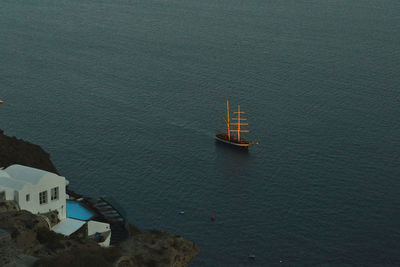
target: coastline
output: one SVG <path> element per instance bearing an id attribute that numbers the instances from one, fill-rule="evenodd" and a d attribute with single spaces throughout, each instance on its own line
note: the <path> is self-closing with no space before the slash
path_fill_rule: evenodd
<path id="1" fill-rule="evenodd" d="M 18 263 L 22 266 L 80 266 L 84 263 L 92 265 L 105 266 L 187 266 L 200 251 L 196 244 L 181 237 L 157 230 L 150 230 L 142 231 L 124 219 L 123 225 L 127 233 L 109 248 L 103 248 L 91 239 L 81 236 L 67 237 L 50 231 L 46 223 L 41 217 L 20 209 L 9 201 L 2 201 L 0 205 L 0 228 L 4 230 L 3 240 L 0 244 L 0 262 L 2 266 L 14 266 Z M 13 164 L 19 164 L 59 174 L 50 159 L 50 155 L 39 146 L 15 137 L 6 136 L 0 129 L 0 167 L 7 167 Z M 68 193 L 72 199 L 78 199 L 85 202 L 88 208 L 95 210 L 95 203 L 104 199 L 87 197 L 67 189 Z M 124 213 L 114 205 L 111 206 L 121 214 Z"/>

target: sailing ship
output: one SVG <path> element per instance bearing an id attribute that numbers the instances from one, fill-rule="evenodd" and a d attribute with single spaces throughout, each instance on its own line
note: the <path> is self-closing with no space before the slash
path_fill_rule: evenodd
<path id="1" fill-rule="evenodd" d="M 220 132 L 216 134 L 216 140 L 232 145 L 240 147 L 247 148 L 250 146 L 250 142 L 246 139 L 241 136 L 241 133 L 250 132 L 247 130 L 243 130 L 242 126 L 248 125 L 248 123 L 242 122 L 248 120 L 242 117 L 243 112 L 240 110 L 240 106 L 239 104 L 237 112 L 232 112 L 238 116 L 231 119 L 235 122 L 231 122 L 230 115 L 229 106 L 229 102 L 227 99 L 227 117 L 222 117 L 225 121 L 227 130 L 226 132 Z"/>

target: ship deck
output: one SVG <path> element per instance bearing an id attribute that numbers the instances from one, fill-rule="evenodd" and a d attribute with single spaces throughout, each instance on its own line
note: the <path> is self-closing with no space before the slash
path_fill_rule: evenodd
<path id="1" fill-rule="evenodd" d="M 228 138 L 227 134 L 221 133 L 220 133 L 216 135 L 216 139 L 227 144 L 228 144 L 240 147 L 249 147 L 250 144 L 249 144 L 248 140 L 236 140 L 238 139 L 232 136 L 230 140 Z"/>

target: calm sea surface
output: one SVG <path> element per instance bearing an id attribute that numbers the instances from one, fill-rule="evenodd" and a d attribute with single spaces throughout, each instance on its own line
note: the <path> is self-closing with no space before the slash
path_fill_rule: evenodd
<path id="1" fill-rule="evenodd" d="M 400 2 L 396 0 L 215 0 L 163 0 L 129 1 L 49 0 L 27 1 L 3 0 L 0 4 L 0 96 L 5 102 L 0 108 L 0 126 L 5 132 L 41 145 L 49 153 L 59 172 L 69 180 L 72 189 L 85 194 L 110 196 L 118 200 L 125 209 L 131 222 L 143 229 L 157 228 L 181 235 L 197 243 L 202 250 L 191 266 L 352 265 L 400 265 Z M 227 97 L 234 108 L 239 103 L 247 116 L 251 132 L 249 137 L 261 143 L 246 153 L 216 144 L 213 138 L 216 130 L 225 127 L 222 118 Z M 256 255 L 255 261 L 247 258 L 249 254 Z"/>

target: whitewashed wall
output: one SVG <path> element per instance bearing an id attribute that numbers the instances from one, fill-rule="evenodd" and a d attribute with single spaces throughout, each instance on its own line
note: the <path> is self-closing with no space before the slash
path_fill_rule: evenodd
<path id="1" fill-rule="evenodd" d="M 34 185 L 30 184 L 26 184 L 23 189 L 19 191 L 19 196 L 17 200 L 16 200 L 19 204 L 21 209 L 27 210 L 35 214 L 40 213 L 45 213 L 50 211 L 57 210 L 59 219 L 61 220 L 66 218 L 66 188 L 67 180 L 63 177 L 61 177 L 55 174 L 49 173 L 41 178 L 41 179 L 38 183 Z M 51 200 L 51 189 L 55 187 L 59 187 L 59 198 L 56 200 Z M 40 204 L 39 193 L 47 190 L 47 203 L 43 204 Z M 30 196 L 30 200 L 26 202 L 26 196 L 28 193 Z"/>
<path id="2" fill-rule="evenodd" d="M 96 233 L 104 233 L 108 231 L 110 231 L 109 235 L 106 238 L 104 242 L 102 242 L 98 244 L 105 247 L 108 247 L 110 243 L 111 236 L 110 225 L 107 223 L 100 222 L 96 221 L 88 221 L 87 225 L 88 227 L 88 236 L 94 235 Z"/>
<path id="3" fill-rule="evenodd" d="M 14 194 L 15 190 L 9 188 L 1 187 L 0 188 L 0 192 L 4 192 L 5 194 L 5 200 L 14 200 Z"/>

